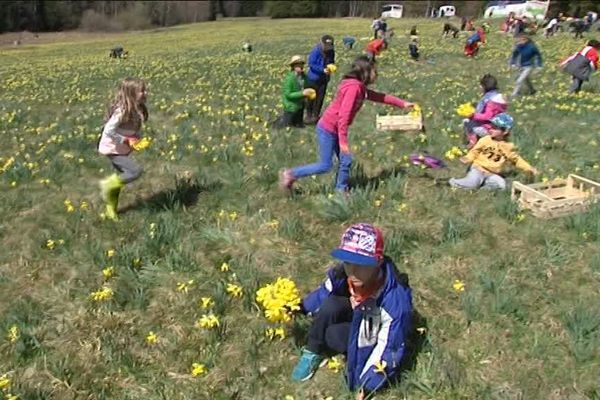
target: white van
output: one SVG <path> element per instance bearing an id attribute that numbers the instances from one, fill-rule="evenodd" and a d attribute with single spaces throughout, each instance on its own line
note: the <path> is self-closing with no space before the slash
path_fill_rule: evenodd
<path id="1" fill-rule="evenodd" d="M 386 5 L 382 7 L 382 12 L 381 17 L 384 18 L 402 18 L 403 14 L 403 7 L 402 5 L 394 4 L 389 4 L 391 5 Z"/>
<path id="2" fill-rule="evenodd" d="M 454 17 L 456 14 L 456 10 L 454 6 L 450 5 L 440 6 L 438 13 L 438 17 Z"/>

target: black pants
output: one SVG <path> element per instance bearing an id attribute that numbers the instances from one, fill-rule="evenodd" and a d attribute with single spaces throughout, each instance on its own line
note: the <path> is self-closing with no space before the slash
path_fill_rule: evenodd
<path id="1" fill-rule="evenodd" d="M 322 303 L 321 307 L 315 316 L 309 331 L 308 338 L 307 349 L 312 352 L 323 355 L 326 354 L 343 354 L 347 353 L 350 330 L 353 312 L 349 298 L 338 296 L 331 296 Z"/>
<path id="2" fill-rule="evenodd" d="M 316 123 L 319 119 L 325 96 L 328 82 L 327 80 L 324 80 L 320 82 L 308 82 L 306 87 L 314 89 L 316 93 L 316 98 L 307 102 L 306 107 L 306 117 L 307 123 Z"/>
<path id="3" fill-rule="evenodd" d="M 299 111 L 293 112 L 284 111 L 282 115 L 278 119 L 275 123 L 275 127 L 279 129 L 291 126 L 296 127 L 304 127 L 303 117 L 304 113 L 304 108 L 301 108 Z"/>

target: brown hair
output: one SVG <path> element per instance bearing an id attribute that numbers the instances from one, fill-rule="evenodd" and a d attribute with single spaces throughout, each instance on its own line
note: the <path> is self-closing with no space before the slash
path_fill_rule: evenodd
<path id="1" fill-rule="evenodd" d="M 493 90 L 498 90 L 497 84 L 497 80 L 493 75 L 489 74 L 485 74 L 480 80 L 480 84 L 486 93 Z"/>
<path id="2" fill-rule="evenodd" d="M 107 120 L 112 115 L 117 108 L 120 108 L 122 113 L 121 123 L 133 123 L 139 127 L 141 127 L 142 123 L 147 121 L 148 117 L 148 111 L 146 105 L 143 103 L 139 103 L 136 99 L 137 93 L 145 88 L 146 84 L 142 79 L 129 77 L 122 81 L 115 97 L 107 112 Z"/>
<path id="3" fill-rule="evenodd" d="M 355 59 L 352 65 L 350 71 L 342 78 L 347 79 L 356 79 L 362 82 L 363 84 L 368 85 L 371 83 L 371 71 L 375 68 L 375 64 L 369 57 L 365 55 L 361 55 Z"/>

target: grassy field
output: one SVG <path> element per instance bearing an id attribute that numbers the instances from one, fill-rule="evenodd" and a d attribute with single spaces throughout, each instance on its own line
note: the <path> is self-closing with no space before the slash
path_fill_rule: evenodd
<path id="1" fill-rule="evenodd" d="M 449 169 L 434 173 L 407 165 L 407 155 L 426 150 L 440 156 L 463 141 L 456 106 L 479 98 L 478 78 L 487 71 L 498 76 L 503 92 L 510 93 L 514 76 L 506 65 L 513 39 L 493 32 L 477 60 L 462 57 L 463 40 L 440 39 L 441 22 L 407 20 L 390 22 L 398 34 L 380 60 L 377 88 L 422 105 L 428 134 L 376 132 L 375 116 L 393 109 L 367 103 L 351 128 L 350 139 L 356 160 L 353 170 L 354 191 L 348 200 L 333 194 L 333 174 L 300 181 L 301 193 L 287 199 L 277 191 L 277 170 L 316 159 L 313 128 L 271 133 L 266 125 L 280 110 L 280 85 L 290 56 L 306 54 L 323 33 L 334 34 L 338 42 L 337 62 L 342 72 L 366 44 L 362 41 L 349 53 L 340 48 L 343 34 L 368 37 L 370 20 L 341 20 L 223 21 L 103 38 L 0 49 L 0 134 L 0 377 L 0 393 L 26 400 L 57 399 L 351 399 L 340 372 L 324 368 L 307 384 L 294 384 L 289 379 L 307 323 L 303 319 L 286 328 L 287 339 L 268 340 L 264 332 L 269 326 L 255 302 L 255 290 L 278 277 L 290 277 L 304 293 L 320 283 L 331 260 L 329 254 L 347 224 L 367 220 L 383 227 L 387 252 L 410 277 L 418 317 L 411 346 L 414 360 L 399 383 L 376 399 L 600 399 L 600 250 L 600 209 L 581 216 L 545 221 L 519 211 L 506 193 L 454 191 L 433 179 L 464 175 L 465 167 L 449 160 Z M 550 39 L 536 38 L 547 63 L 535 79 L 539 94 L 510 104 L 517 123 L 513 138 L 525 158 L 541 171 L 540 180 L 576 173 L 600 181 L 599 138 L 600 85 L 597 76 L 577 98 L 565 95 L 570 79 L 557 69 L 557 62 L 585 43 L 561 35 Z M 110 172 L 110 164 L 95 152 L 105 105 L 118 81 L 127 76 L 143 77 L 149 84 L 150 121 L 144 131 L 155 143 L 135 157 L 146 168 L 144 177 L 123 191 L 120 223 L 102 221 L 97 181 Z M 422 55 L 431 61 L 415 65 L 408 57 L 406 31 L 418 22 Z M 108 49 L 119 43 L 131 52 L 128 60 L 109 60 Z M 211 330 L 196 323 L 210 313 L 220 320 Z M 244 39 L 256 45 L 251 55 L 240 52 Z M 192 374 L 194 362 L 205 366 L 205 373 Z M 329 98 L 341 76 L 339 71 L 329 88 Z M 203 307 L 202 297 L 210 297 L 214 304 Z M 510 179 L 528 180 L 515 172 Z"/>

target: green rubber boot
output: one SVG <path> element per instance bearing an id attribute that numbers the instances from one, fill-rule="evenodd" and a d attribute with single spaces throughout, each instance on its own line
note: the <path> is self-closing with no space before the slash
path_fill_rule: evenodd
<path id="1" fill-rule="evenodd" d="M 100 182 L 101 191 L 103 200 L 107 203 L 106 206 L 105 217 L 110 220 L 118 220 L 117 214 L 118 202 L 121 189 L 124 185 L 124 184 L 118 175 L 114 174 L 109 177 L 105 179 Z"/>
<path id="2" fill-rule="evenodd" d="M 119 197 L 121 189 L 120 187 L 114 189 L 110 192 L 106 207 L 105 215 L 107 219 L 115 221 L 119 220 L 117 214 Z"/>

